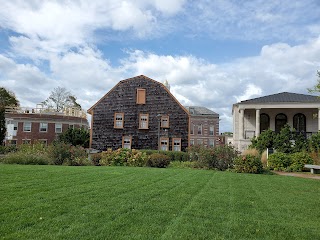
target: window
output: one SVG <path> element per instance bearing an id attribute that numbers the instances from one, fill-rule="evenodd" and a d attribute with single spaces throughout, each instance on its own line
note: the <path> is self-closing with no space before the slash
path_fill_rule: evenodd
<path id="1" fill-rule="evenodd" d="M 193 135 L 194 133 L 194 124 L 192 122 L 190 125 L 190 134 Z"/>
<path id="2" fill-rule="evenodd" d="M 31 132 L 31 122 L 24 122 L 23 125 L 23 131 L 26 132 Z"/>
<path id="3" fill-rule="evenodd" d="M 23 139 L 22 142 L 24 144 L 31 144 L 31 139 Z"/>
<path id="4" fill-rule="evenodd" d="M 18 130 L 18 122 L 14 121 L 12 122 L 13 126 L 13 130 L 16 131 Z"/>
<path id="5" fill-rule="evenodd" d="M 197 145 L 203 145 L 203 139 L 197 139 Z"/>
<path id="6" fill-rule="evenodd" d="M 172 150 L 175 151 L 181 151 L 181 138 L 173 138 L 172 141 Z"/>
<path id="7" fill-rule="evenodd" d="M 190 139 L 190 146 L 193 146 L 194 144 L 194 139 Z"/>
<path id="8" fill-rule="evenodd" d="M 136 103 L 139 104 L 145 104 L 146 102 L 146 90 L 144 89 L 137 89 L 137 94 Z"/>
<path id="9" fill-rule="evenodd" d="M 49 123 L 40 123 L 39 131 L 42 132 L 47 132 L 48 124 Z"/>
<path id="10" fill-rule="evenodd" d="M 131 148 L 132 137 L 130 136 L 123 136 L 122 143 L 122 148 L 128 149 L 132 149 Z"/>
<path id="11" fill-rule="evenodd" d="M 214 126 L 210 126 L 209 129 L 209 135 L 213 136 L 214 134 Z"/>
<path id="12" fill-rule="evenodd" d="M 161 127 L 164 128 L 169 128 L 169 116 L 161 116 Z"/>
<path id="13" fill-rule="evenodd" d="M 293 118 L 293 128 L 298 132 L 306 132 L 306 118 L 304 114 L 298 113 L 299 114 L 295 114 Z"/>
<path id="14" fill-rule="evenodd" d="M 279 114 L 277 114 L 275 120 L 275 132 L 277 133 L 281 132 L 280 131 L 284 126 L 287 122 L 287 116 L 285 114 L 281 113 Z"/>
<path id="15" fill-rule="evenodd" d="M 209 147 L 214 147 L 214 139 L 209 139 Z"/>
<path id="16" fill-rule="evenodd" d="M 270 125 L 270 118 L 268 114 L 263 113 L 261 114 L 260 115 L 260 133 L 262 133 L 264 131 L 268 130 Z"/>
<path id="17" fill-rule="evenodd" d="M 170 139 L 166 138 L 161 137 L 160 140 L 160 150 L 167 151 L 169 150 L 169 146 L 168 142 L 169 144 L 169 140 Z"/>
<path id="18" fill-rule="evenodd" d="M 74 129 L 74 125 L 73 124 L 69 124 L 69 128 Z"/>
<path id="19" fill-rule="evenodd" d="M 148 114 L 140 114 L 139 117 L 139 129 L 148 129 Z"/>
<path id="20" fill-rule="evenodd" d="M 198 129 L 197 133 L 198 135 L 202 135 L 202 125 L 198 125 Z"/>
<path id="21" fill-rule="evenodd" d="M 10 140 L 8 143 L 9 146 L 16 146 L 17 144 L 17 140 Z"/>
<path id="22" fill-rule="evenodd" d="M 62 133 L 62 124 L 60 123 L 55 123 L 55 133 Z"/>
<path id="23" fill-rule="evenodd" d="M 114 128 L 121 128 L 119 129 L 123 128 L 124 124 L 124 113 L 115 113 L 114 116 Z"/>

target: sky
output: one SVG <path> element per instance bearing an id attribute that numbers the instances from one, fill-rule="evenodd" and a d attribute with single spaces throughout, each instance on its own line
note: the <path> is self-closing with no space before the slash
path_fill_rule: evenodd
<path id="1" fill-rule="evenodd" d="M 115 85 L 121 80 L 139 75 L 144 75 L 160 82 L 168 81 L 173 95 L 184 105 L 204 106 L 220 114 L 220 132 L 232 131 L 232 105 L 240 101 L 281 92 L 289 92 L 309 94 L 307 89 L 317 84 L 317 70 L 320 70 L 320 0 L 196 0 L 92 0 L 88 1 L 58 0 L 54 1 L 30 0 L 0 0 L 0 86 L 14 92 L 22 107 L 32 107 L 48 98 L 54 88 L 63 87 L 70 91 L 85 110 L 93 105 Z"/>

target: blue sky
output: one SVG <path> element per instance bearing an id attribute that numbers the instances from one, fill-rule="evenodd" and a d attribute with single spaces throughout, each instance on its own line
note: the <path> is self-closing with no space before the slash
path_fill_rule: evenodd
<path id="1" fill-rule="evenodd" d="M 76 97 L 83 108 L 88 109 L 120 80 L 142 74 L 161 82 L 167 79 L 171 86 L 171 91 L 183 105 L 199 105 L 207 107 L 220 114 L 220 132 L 232 131 L 232 104 L 242 100 L 285 91 L 307 94 L 307 89 L 317 84 L 316 71 L 320 69 L 320 0 L 289 0 L 275 1 L 253 0 L 249 1 L 233 0 L 200 0 L 196 1 L 178 0 L 149 0 L 121 1 L 115 0 L 67 1 L 32 1 L 0 0 L 0 84 L 14 92 L 23 106 L 33 107 L 48 97 L 53 88 L 60 86 L 69 89 Z"/>

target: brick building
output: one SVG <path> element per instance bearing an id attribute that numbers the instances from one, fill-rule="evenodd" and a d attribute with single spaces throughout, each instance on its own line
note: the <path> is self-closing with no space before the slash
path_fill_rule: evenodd
<path id="1" fill-rule="evenodd" d="M 219 132 L 219 114 L 216 113 L 207 108 L 198 106 L 186 106 L 185 108 L 189 111 L 190 115 L 190 128 L 189 132 L 190 136 L 190 145 L 202 145 L 206 146 L 211 147 L 223 144 L 220 139 Z"/>
<path id="2" fill-rule="evenodd" d="M 65 131 L 70 127 L 75 128 L 88 128 L 88 122 L 86 118 L 86 114 L 82 111 L 74 109 L 67 109 L 63 112 L 57 112 L 42 108 L 7 108 L 5 113 L 7 133 L 5 140 L 5 145 L 19 145 L 25 143 L 32 143 L 41 142 L 45 144 L 50 144 L 56 139 L 58 135 Z"/>

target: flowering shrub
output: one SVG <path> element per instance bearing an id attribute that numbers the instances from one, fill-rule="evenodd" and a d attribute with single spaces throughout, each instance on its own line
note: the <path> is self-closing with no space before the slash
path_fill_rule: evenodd
<path id="1" fill-rule="evenodd" d="M 133 149 L 130 153 L 129 158 L 128 156 L 127 162 L 128 166 L 142 167 L 145 166 L 148 159 L 148 157 L 146 153 Z"/>
<path id="2" fill-rule="evenodd" d="M 259 157 L 251 155 L 242 155 L 244 156 L 239 156 L 235 159 L 234 164 L 235 171 L 239 173 L 255 173 L 255 174 L 264 172 L 263 171 L 263 168 L 261 160 L 260 161 Z"/>

